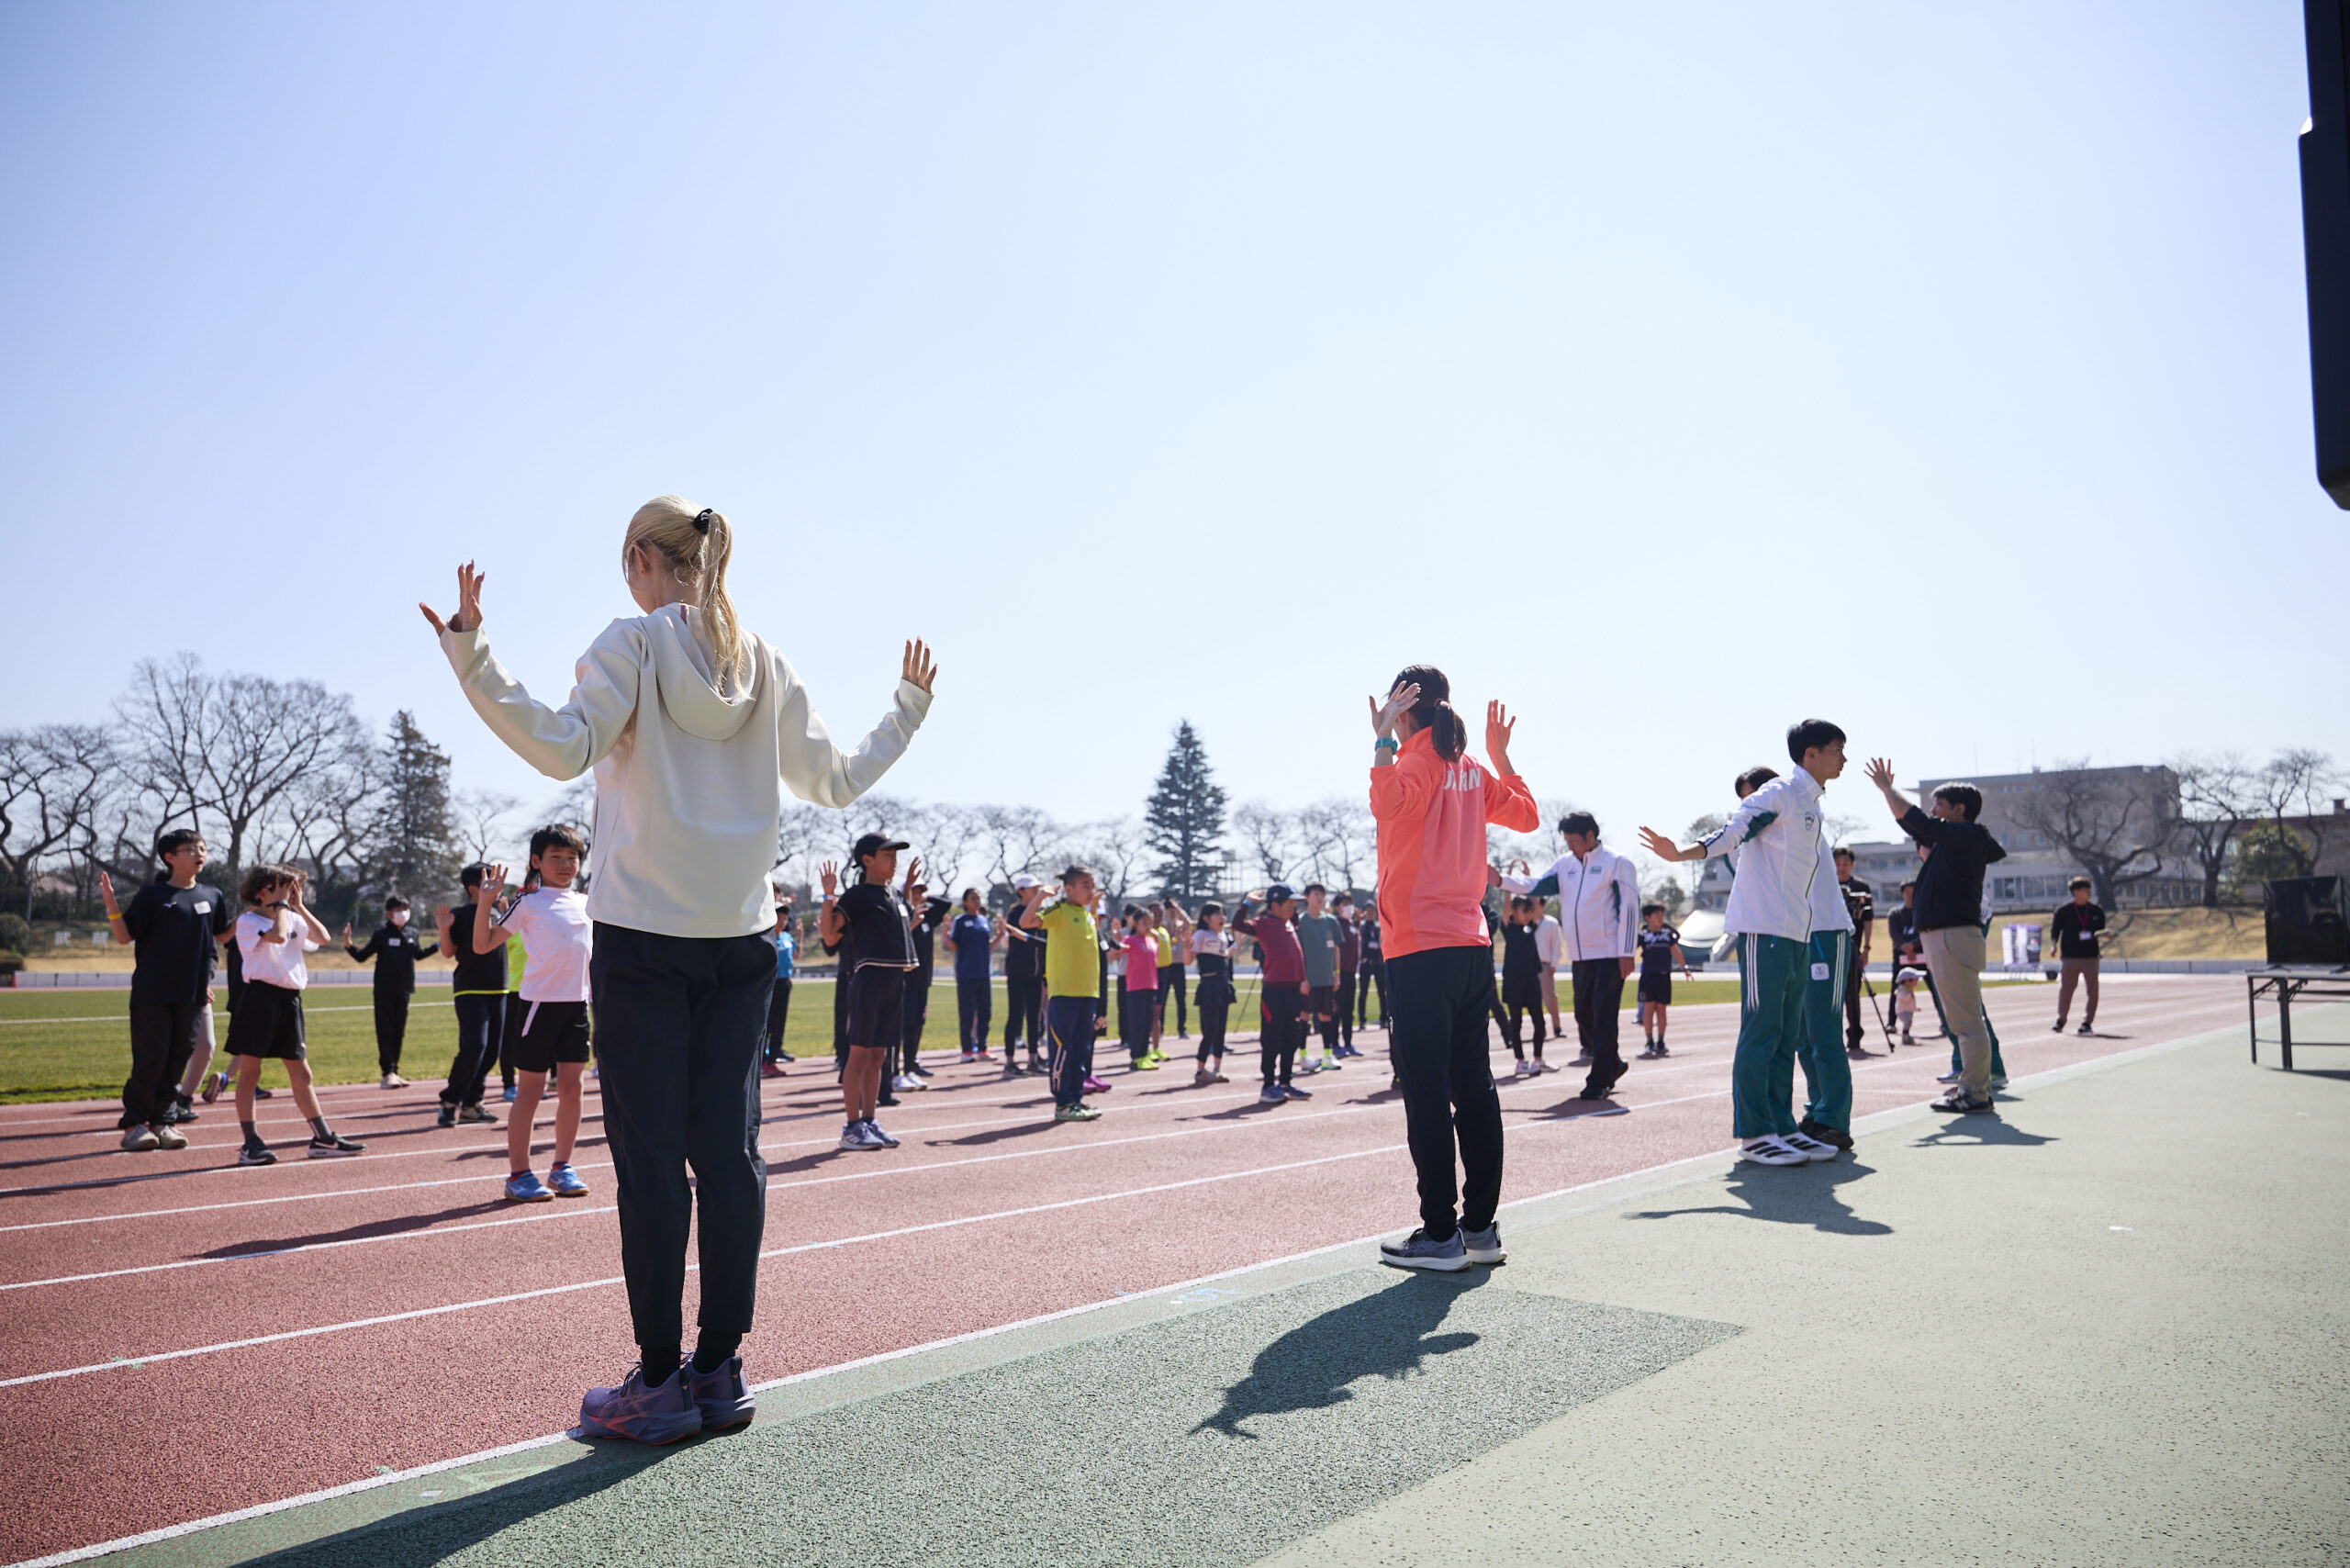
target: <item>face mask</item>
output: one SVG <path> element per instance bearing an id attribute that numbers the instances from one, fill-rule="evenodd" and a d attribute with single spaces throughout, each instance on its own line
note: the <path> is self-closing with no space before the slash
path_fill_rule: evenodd
<path id="1" fill-rule="evenodd" d="M 404 927 L 408 920 L 408 912 L 404 910 L 390 912 L 389 918 L 391 924 L 396 927 Z"/>

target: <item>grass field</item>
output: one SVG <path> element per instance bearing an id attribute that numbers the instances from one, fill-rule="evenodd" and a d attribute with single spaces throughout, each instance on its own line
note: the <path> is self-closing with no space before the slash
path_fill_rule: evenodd
<path id="1" fill-rule="evenodd" d="M 126 991 L 0 991 L 0 1102 L 113 1097 L 120 1092 L 129 1060 Z M 316 989 L 305 997 L 309 1059 L 318 1081 L 330 1083 L 370 1082 L 377 1077 L 371 999 L 364 988 Z M 402 1059 L 403 1075 L 423 1082 L 445 1077 L 455 1045 L 453 1015 L 445 990 L 426 987 L 412 1002 Z M 795 1056 L 822 1055 L 830 1049 L 832 984 L 804 980 L 795 991 L 785 1045 Z M 931 1049 L 953 1047 L 957 1007 L 952 981 L 934 985 L 924 1041 Z M 1677 980 L 1675 1001 L 1683 1004 L 1730 1001 L 1738 994 L 1736 980 Z M 1243 980 L 1241 1002 L 1229 1024 L 1234 1033 L 1253 1033 L 1258 1026 L 1255 981 Z M 1001 981 L 996 986 L 991 1032 L 1000 1042 L 1006 1004 Z M 216 1035 L 226 1039 L 225 990 L 215 988 Z M 283 1085 L 283 1068 L 265 1067 L 263 1082 Z M 1627 987 L 1625 1007 L 1632 1007 L 1631 987 Z"/>

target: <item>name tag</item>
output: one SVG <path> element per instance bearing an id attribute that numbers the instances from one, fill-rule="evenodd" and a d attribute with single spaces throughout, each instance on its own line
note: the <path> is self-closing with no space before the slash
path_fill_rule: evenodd
<path id="1" fill-rule="evenodd" d="M 210 901 L 200 901 L 191 906 L 192 912 L 199 915 L 211 913 L 212 906 Z"/>
<path id="2" fill-rule="evenodd" d="M 1811 966 L 1811 979 L 1816 981 L 1826 981 L 1831 979 L 1830 966 L 1824 962 L 1814 962 Z"/>

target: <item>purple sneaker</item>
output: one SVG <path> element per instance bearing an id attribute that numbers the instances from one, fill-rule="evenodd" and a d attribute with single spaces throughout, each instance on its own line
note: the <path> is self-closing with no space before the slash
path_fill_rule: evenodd
<path id="1" fill-rule="evenodd" d="M 715 1372 L 705 1374 L 693 1368 L 689 1357 L 686 1364 L 691 1396 L 699 1408 L 703 1432 L 726 1430 L 748 1424 L 755 1416 L 755 1400 L 742 1374 L 742 1360 L 734 1356 Z"/>
<path id="2" fill-rule="evenodd" d="M 677 1441 L 701 1430 L 702 1414 L 687 1383 L 688 1371 L 684 1364 L 660 1385 L 648 1386 L 643 1381 L 641 1367 L 632 1367 L 620 1386 L 591 1388 L 582 1401 L 579 1429 L 584 1436 L 625 1438 L 657 1446 Z"/>

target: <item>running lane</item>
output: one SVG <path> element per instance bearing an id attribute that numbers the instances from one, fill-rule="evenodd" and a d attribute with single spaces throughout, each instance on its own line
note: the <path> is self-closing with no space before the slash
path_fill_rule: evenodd
<path id="1" fill-rule="evenodd" d="M 430 1091 L 338 1090 L 328 1114 L 371 1145 L 360 1159 L 234 1170 L 234 1117 L 220 1107 L 191 1129 L 189 1150 L 132 1156 L 114 1150 L 105 1107 L 28 1105 L 0 1111 L 0 1424 L 15 1493 L 44 1503 L 0 1520 L 0 1561 L 13 1561 L 478 1450 L 566 1427 L 584 1387 L 624 1372 L 631 1352 L 596 1097 L 577 1159 L 595 1192 L 583 1200 L 516 1208 L 499 1202 L 503 1129 L 435 1129 Z M 1232 1270 L 1410 1223 L 1414 1205 L 1401 1117 L 1373 1031 L 1368 1058 L 1305 1081 L 1312 1101 L 1259 1108 L 1247 1049 L 1230 1058 L 1234 1083 L 1194 1090 L 1187 1060 L 1147 1075 L 1113 1069 L 1100 1123 L 1056 1126 L 1041 1085 L 934 1056 L 936 1080 L 887 1119 L 905 1146 L 889 1154 L 841 1154 L 829 1072 L 813 1063 L 764 1087 L 770 1196 L 760 1324 L 744 1350 L 754 1379 L 773 1378 Z M 1678 1011 L 1670 1060 L 1635 1063 L 1610 1113 L 1587 1114 L 1573 1070 L 1502 1084 L 1510 1132 L 1505 1197 L 1527 1197 L 1725 1149 L 1733 1008 Z M 2238 1023 L 2241 993 L 2228 980 L 2134 978 L 2108 985 L 2098 1037 L 2049 1035 L 2050 987 L 1990 992 L 2016 1075 Z M 1940 1042 L 1854 1064 L 1859 1114 L 1926 1099 L 1948 1053 Z M 266 1132 L 293 1146 L 300 1124 L 280 1109 Z M 2029 1088 L 2007 1114 L 2029 1116 Z"/>

